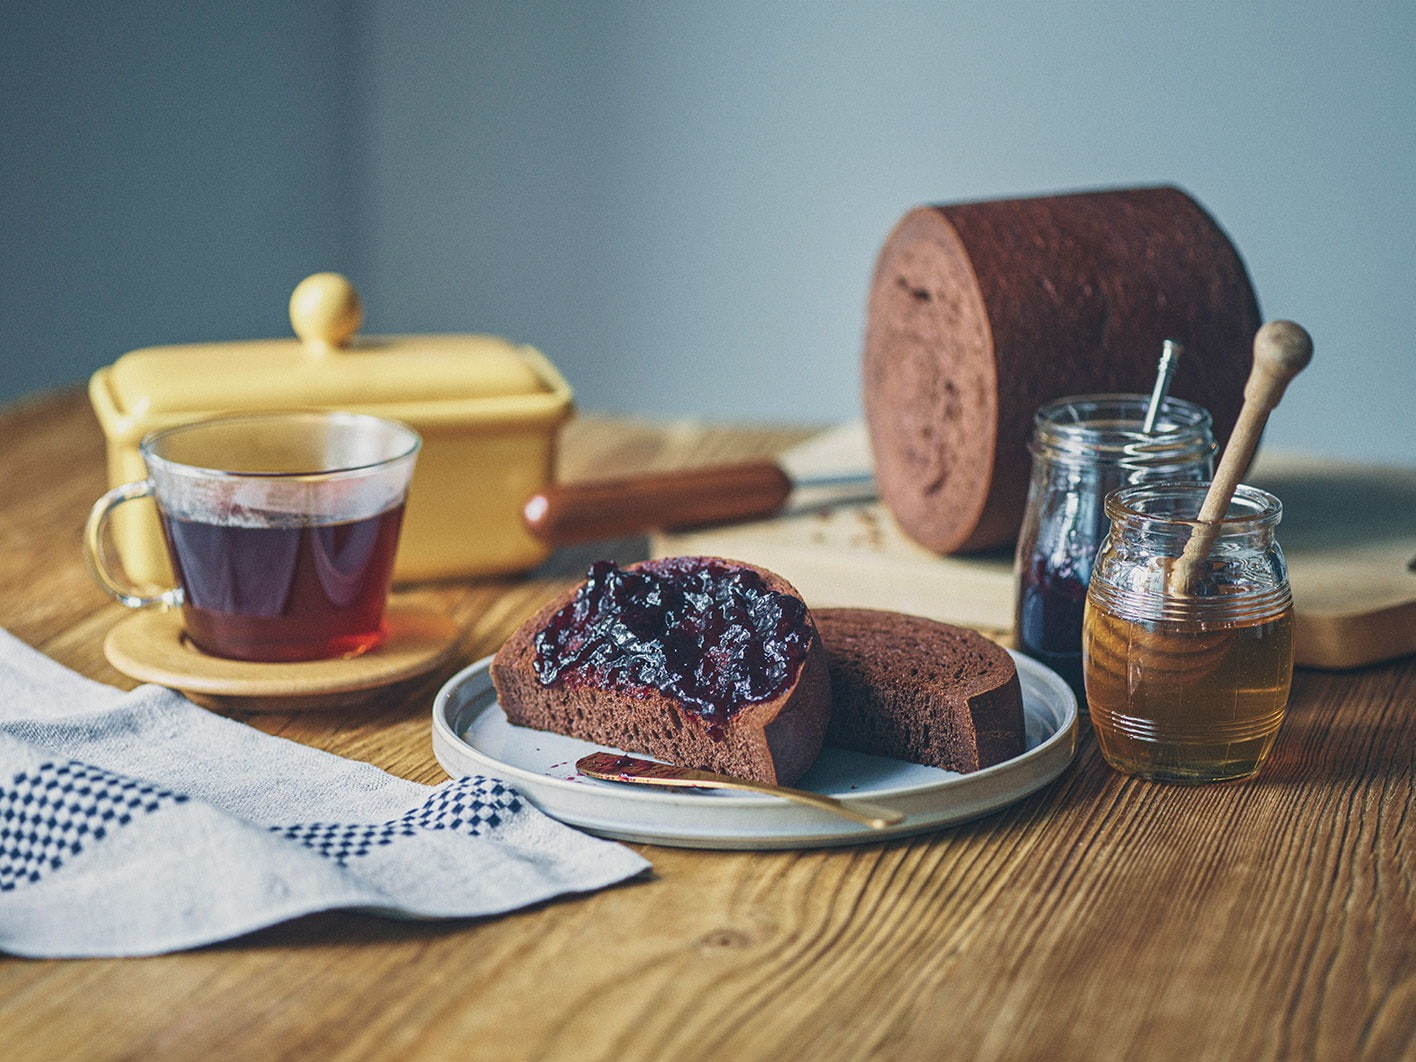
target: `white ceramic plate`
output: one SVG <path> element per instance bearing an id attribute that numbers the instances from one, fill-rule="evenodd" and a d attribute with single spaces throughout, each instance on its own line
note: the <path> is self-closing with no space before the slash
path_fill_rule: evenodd
<path id="1" fill-rule="evenodd" d="M 568 824 L 614 839 L 685 847 L 731 849 L 782 849 L 865 843 L 929 831 L 988 814 L 1030 794 L 1056 778 L 1072 760 L 1076 747 L 1077 701 L 1066 683 L 1047 667 L 1014 652 L 1023 692 L 1027 747 L 1023 755 L 967 775 L 901 761 L 827 748 L 797 786 L 841 798 L 861 798 L 906 812 L 902 824 L 876 831 L 827 813 L 767 796 L 719 791 L 677 791 L 598 781 L 578 775 L 574 763 L 584 755 L 604 748 L 574 738 L 510 725 L 497 702 L 489 672 L 490 656 L 454 675 L 439 691 L 433 707 L 432 738 L 436 758 L 450 775 L 488 774 L 510 782 L 542 811 Z"/>

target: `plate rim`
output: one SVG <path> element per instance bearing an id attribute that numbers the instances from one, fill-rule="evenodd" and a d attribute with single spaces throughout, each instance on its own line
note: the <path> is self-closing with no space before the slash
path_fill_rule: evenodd
<path id="1" fill-rule="evenodd" d="M 986 781 L 1007 772 L 1016 771 L 1032 761 L 1047 759 L 1058 746 L 1070 742 L 1073 747 L 1067 765 L 1075 759 L 1075 732 L 1078 726 L 1079 708 L 1075 693 L 1053 669 L 1012 649 L 1006 649 L 1021 674 L 1025 671 L 1063 696 L 1063 718 L 1058 728 L 1038 745 L 1000 763 L 969 773 L 951 772 L 951 776 L 933 783 L 898 785 L 890 788 L 853 791 L 845 799 L 882 800 L 892 796 L 929 794 L 941 788 Z M 492 757 L 458 735 L 450 722 L 448 709 L 455 691 L 478 673 L 489 673 L 494 654 L 490 654 L 460 669 L 443 683 L 435 696 L 432 709 L 433 737 L 460 747 L 475 760 L 538 785 L 549 785 L 566 793 L 585 793 L 585 782 L 574 779 L 564 779 L 523 768 Z M 616 799 L 661 804 L 698 805 L 707 794 L 641 789 L 605 783 L 604 793 L 614 792 Z M 767 794 L 721 794 L 709 797 L 715 807 L 775 807 L 781 802 Z"/>

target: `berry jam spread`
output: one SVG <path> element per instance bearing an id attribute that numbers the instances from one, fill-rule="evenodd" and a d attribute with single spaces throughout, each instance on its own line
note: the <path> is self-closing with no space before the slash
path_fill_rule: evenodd
<path id="1" fill-rule="evenodd" d="M 569 603 L 553 615 L 535 637 L 535 668 L 538 680 L 547 687 L 558 682 L 628 692 L 662 691 L 704 721 L 711 737 L 720 738 L 726 723 L 746 705 L 774 699 L 793 683 L 814 637 L 803 602 L 795 597 L 770 590 L 756 571 L 696 558 L 671 558 L 647 562 L 630 571 L 604 560 L 591 565 L 586 582 Z"/>
<path id="2" fill-rule="evenodd" d="M 1082 626 L 1093 556 L 1079 552 L 1058 558 L 1038 556 L 1020 574 L 1016 627 L 1019 649 L 1053 669 L 1067 681 L 1079 698 L 1085 699 L 1081 646 Z"/>

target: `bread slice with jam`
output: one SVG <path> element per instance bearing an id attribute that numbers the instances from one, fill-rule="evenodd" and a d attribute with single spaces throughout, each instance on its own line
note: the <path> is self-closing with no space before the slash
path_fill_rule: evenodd
<path id="1" fill-rule="evenodd" d="M 710 770 L 769 784 L 790 784 L 809 768 L 820 752 L 830 710 L 830 689 L 825 652 L 813 618 L 795 589 L 777 574 L 742 562 L 713 557 L 679 557 L 647 561 L 621 568 L 607 561 L 592 565 L 585 582 L 555 599 L 523 624 L 494 657 L 490 670 L 500 703 L 512 724 L 559 733 L 683 766 Z"/>

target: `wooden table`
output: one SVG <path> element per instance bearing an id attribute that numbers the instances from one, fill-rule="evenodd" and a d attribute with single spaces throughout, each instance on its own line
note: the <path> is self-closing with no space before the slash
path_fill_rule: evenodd
<path id="1" fill-rule="evenodd" d="M 1109 772 L 1087 735 L 1075 766 L 1044 792 L 979 822 L 921 838 L 847 849 L 763 854 L 714 853 L 642 846 L 655 868 L 648 880 L 488 921 L 413 925 L 342 913 L 315 916 L 198 952 L 135 961 L 0 961 L 0 1058 L 174 1057 L 597 1058 L 1395 1058 L 1415 1052 L 1416 835 L 1412 793 L 1416 660 L 1350 673 L 1301 672 L 1274 758 L 1256 782 L 1204 788 L 1163 787 Z M 42 396 L 0 414 L 0 625 L 64 663 L 99 680 L 130 686 L 101 656 L 103 634 L 123 613 L 91 586 L 79 557 L 79 526 L 102 485 L 101 439 L 80 395 Z M 433 681 L 361 717 L 252 717 L 253 725 L 432 784 L 444 778 L 428 747 Z M 569 475 L 764 454 L 803 433 L 585 421 L 570 427 Z M 564 556 L 530 578 L 416 588 L 411 595 L 441 605 L 466 626 L 468 659 L 490 652 L 536 604 L 571 581 L 584 556 Z"/>

